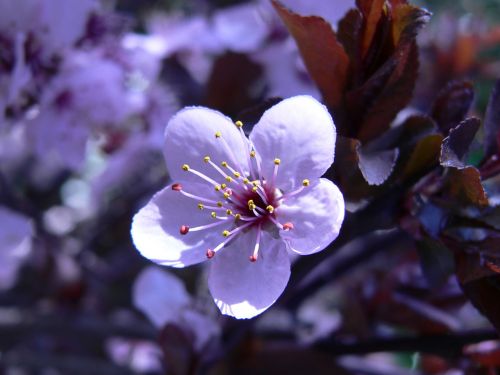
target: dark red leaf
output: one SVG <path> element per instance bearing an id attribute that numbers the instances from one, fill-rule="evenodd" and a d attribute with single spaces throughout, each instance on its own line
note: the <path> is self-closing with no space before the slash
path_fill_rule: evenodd
<path id="1" fill-rule="evenodd" d="M 466 295 L 472 303 L 493 325 L 500 333 L 500 305 L 498 302 L 500 299 L 500 276 L 487 268 L 481 266 L 480 257 L 476 254 L 470 254 L 460 251 L 456 253 L 455 259 L 458 279 L 463 290 Z"/>
<path id="2" fill-rule="evenodd" d="M 471 144 L 477 131 L 480 126 L 480 120 L 476 118 L 468 118 L 455 127 L 451 129 L 448 136 L 443 141 L 441 149 L 440 161 L 441 165 L 445 167 L 464 168 L 466 165 L 466 158 Z"/>
<path id="3" fill-rule="evenodd" d="M 278 13 L 296 42 L 308 71 L 323 95 L 325 102 L 332 108 L 338 108 L 342 103 L 342 96 L 345 86 L 349 61 L 348 57 L 343 47 L 337 40 L 336 35 L 329 23 L 320 17 L 314 16 L 303 17 L 289 10 L 276 0 L 271 2 Z"/>
<path id="4" fill-rule="evenodd" d="M 342 44 L 352 63 L 353 62 L 360 61 L 359 36 L 361 32 L 362 24 L 362 16 L 359 10 L 355 9 L 352 9 L 339 21 L 337 33 L 337 37 L 338 41 Z"/>
<path id="5" fill-rule="evenodd" d="M 160 333 L 159 343 L 164 355 L 168 368 L 169 374 L 180 375 L 193 373 L 196 363 L 196 357 L 193 345 L 193 339 L 192 335 L 182 328 L 174 324 L 167 324 Z"/>
<path id="6" fill-rule="evenodd" d="M 498 80 L 495 85 L 490 97 L 487 108 L 484 121 L 484 146 L 485 158 L 495 154 L 498 154 L 500 150 L 500 80 Z"/>
<path id="7" fill-rule="evenodd" d="M 445 135 L 447 135 L 450 129 L 458 125 L 462 121 L 463 121 L 470 109 L 474 96 L 473 86 L 471 82 L 467 81 L 452 81 L 439 93 L 431 111 L 431 115 L 436 121 L 441 131 Z"/>
<path id="8" fill-rule="evenodd" d="M 462 169 L 457 169 L 453 168 L 449 170 L 447 185 L 447 189 L 450 196 L 463 204 L 467 205 L 486 206 L 488 205 L 488 199 L 481 182 L 481 177 L 479 171 L 475 168 L 470 166 Z"/>
<path id="9" fill-rule="evenodd" d="M 258 104 L 264 92 L 264 86 L 259 91 L 258 86 L 262 78 L 262 68 L 257 64 L 250 60 L 246 55 L 234 53 L 227 53 L 216 60 L 206 87 L 206 97 L 205 104 L 209 107 L 217 109 L 230 116 L 234 116 L 243 109 Z"/>
<path id="10" fill-rule="evenodd" d="M 415 39 L 419 30 L 427 23 L 428 23 L 431 15 L 427 10 L 407 4 L 399 4 L 394 6 L 393 17 L 392 37 L 395 46 L 401 43 L 410 43 Z"/>
<path id="11" fill-rule="evenodd" d="M 390 75 L 383 88 L 374 99 L 367 108 L 357 137 L 362 141 L 372 140 L 389 128 L 392 121 L 400 110 L 406 106 L 411 100 L 418 70 L 418 51 L 416 44 L 412 43 L 399 51 L 393 68 Z M 388 62 L 390 68 L 392 60 Z"/>
<path id="12" fill-rule="evenodd" d="M 364 20 L 363 25 L 363 36 L 361 42 L 361 54 L 363 58 L 368 51 L 377 30 L 377 26 L 383 13 L 383 7 L 386 0 L 356 0 L 356 4 L 358 8 L 361 12 L 363 16 Z"/>
<path id="13" fill-rule="evenodd" d="M 357 148 L 358 161 L 358 165 L 363 176 L 369 185 L 381 185 L 390 175 L 393 169 L 399 154 L 399 150 L 396 149 L 372 152 L 364 152 L 362 148 Z"/>
<path id="14" fill-rule="evenodd" d="M 439 165 L 439 156 L 441 145 L 443 138 L 440 134 L 431 134 L 422 139 L 417 143 L 406 164 L 402 173 L 402 178 L 406 179 L 411 178 L 425 174 L 430 169 Z"/>

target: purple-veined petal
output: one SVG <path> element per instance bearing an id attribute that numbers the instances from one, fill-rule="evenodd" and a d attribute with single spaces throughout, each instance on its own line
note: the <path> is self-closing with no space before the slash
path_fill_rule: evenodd
<path id="1" fill-rule="evenodd" d="M 281 161 L 276 180 L 276 186 L 285 191 L 299 186 L 303 179 L 313 179 L 322 176 L 333 162 L 336 136 L 335 126 L 332 119 L 325 106 L 310 96 L 296 96 L 284 100 L 267 110 L 252 131 L 250 138 L 253 143 L 258 154 L 262 160 L 262 172 L 264 177 L 270 180 L 274 170 L 273 160 L 278 157 Z"/>
<path id="2" fill-rule="evenodd" d="M 237 318 L 251 318 L 263 312 L 274 303 L 286 287 L 290 274 L 290 262 L 285 244 L 281 241 L 273 238 L 266 232 L 262 232 L 259 255 L 257 261 L 253 262 L 248 260 L 253 251 L 256 235 L 256 231 L 252 230 L 237 238 L 232 244 L 218 252 L 210 262 L 212 262 L 209 275 L 209 288 L 216 303 L 222 313 Z"/>
<path id="3" fill-rule="evenodd" d="M 313 182 L 300 193 L 287 199 L 276 209 L 276 213 L 278 220 L 282 223 L 289 222 L 293 224 L 293 229 L 286 231 L 280 231 L 280 235 L 288 244 L 290 249 L 302 255 L 312 254 L 322 250 L 332 242 L 338 235 L 344 218 L 345 210 L 343 195 L 334 183 L 326 179 L 321 178 Z"/>
<path id="4" fill-rule="evenodd" d="M 170 273 L 163 271 L 157 267 L 151 266 L 144 269 L 139 275 L 135 281 L 133 287 L 133 300 L 134 306 L 143 312 L 155 326 L 160 328 L 170 322 L 179 322 L 183 309 L 189 305 L 191 299 L 185 288 L 184 284 L 177 277 Z"/>
<path id="5" fill-rule="evenodd" d="M 135 215 L 132 224 L 131 233 L 133 241 L 136 247 L 143 256 L 159 264 L 177 267 L 183 267 L 205 261 L 207 248 L 212 248 L 221 242 L 221 232 L 226 228 L 224 223 L 218 228 L 204 230 L 181 235 L 179 231 L 182 225 L 193 227 L 214 223 L 209 211 L 198 209 L 196 200 L 183 196 L 180 192 L 172 190 L 170 185 L 153 196 L 150 202 Z M 215 193 L 205 185 L 193 183 L 184 183 L 190 187 L 184 189 L 197 195 L 215 199 Z"/>
<path id="6" fill-rule="evenodd" d="M 224 177 L 208 164 L 204 162 L 204 157 L 209 156 L 213 162 L 219 165 L 224 161 L 228 162 L 234 169 L 239 170 L 234 164 L 240 164 L 247 170 L 247 158 L 245 153 L 248 148 L 234 123 L 229 118 L 214 110 L 201 107 L 189 107 L 180 111 L 169 121 L 165 133 L 165 144 L 164 153 L 168 171 L 173 180 L 196 181 L 203 181 L 198 177 L 181 169 L 185 163 L 191 168 L 201 172 L 218 182 L 224 182 Z M 217 132 L 221 134 L 220 138 L 215 137 Z M 228 147 L 223 146 L 225 141 Z M 229 149 L 234 157 L 230 156 Z"/>

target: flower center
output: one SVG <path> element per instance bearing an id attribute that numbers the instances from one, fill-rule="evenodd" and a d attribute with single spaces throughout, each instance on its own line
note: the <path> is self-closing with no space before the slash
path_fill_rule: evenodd
<path id="1" fill-rule="evenodd" d="M 215 254 L 241 233 L 256 229 L 256 234 L 254 250 L 249 259 L 254 263 L 258 257 L 262 230 L 274 227 L 285 231 L 293 229 L 293 223 L 280 223 L 276 215 L 276 210 L 285 199 L 297 194 L 309 185 L 309 180 L 304 180 L 301 187 L 286 194 L 275 187 L 281 161 L 278 157 L 273 160 L 274 168 L 272 176 L 266 180 L 262 175 L 261 164 L 262 160 L 257 153 L 254 147 L 243 131 L 241 122 L 237 121 L 235 125 L 239 128 L 241 136 L 247 149 L 245 153 L 247 165 L 241 165 L 228 144 L 220 132 L 215 132 L 215 138 L 221 142 L 221 146 L 225 149 L 229 161 L 218 161 L 219 165 L 208 155 L 203 158 L 204 162 L 221 177 L 216 180 L 200 171 L 193 169 L 187 164 L 180 166 L 184 171 L 195 175 L 206 183 L 207 187 L 216 191 L 219 201 L 191 193 L 178 183 L 174 183 L 170 188 L 196 201 L 197 207 L 202 211 L 206 211 L 211 222 L 205 225 L 195 227 L 191 227 L 186 224 L 181 225 L 179 231 L 181 235 L 186 235 L 190 232 L 213 229 L 224 225 L 227 229 L 222 230 L 223 241 L 214 248 L 207 250 L 206 255 L 210 260 Z"/>

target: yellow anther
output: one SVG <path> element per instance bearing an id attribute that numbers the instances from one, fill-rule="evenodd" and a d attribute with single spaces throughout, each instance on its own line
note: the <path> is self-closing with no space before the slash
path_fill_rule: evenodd
<path id="1" fill-rule="evenodd" d="M 234 177 L 238 178 L 242 175 L 238 172 L 236 171 L 233 173 Z"/>
<path id="2" fill-rule="evenodd" d="M 253 186 L 252 189 L 253 192 L 257 192 L 258 188 L 258 186 Z"/>
<path id="3" fill-rule="evenodd" d="M 256 153 L 253 149 L 250 153 L 251 158 L 252 157 L 255 157 L 256 155 Z"/>
<path id="4" fill-rule="evenodd" d="M 222 234 L 224 237 L 228 237 L 230 234 L 231 233 L 227 230 L 224 230 L 222 233 Z"/>
<path id="5" fill-rule="evenodd" d="M 214 187 L 215 191 L 220 191 L 221 190 L 221 186 L 219 185 L 215 185 Z"/>
<path id="6" fill-rule="evenodd" d="M 248 184 L 250 182 L 248 178 L 245 178 L 242 180 L 244 184 Z"/>
<path id="7" fill-rule="evenodd" d="M 227 167 L 228 165 L 229 164 L 225 161 L 224 161 L 220 164 L 224 167 Z"/>
<path id="8" fill-rule="evenodd" d="M 268 205 L 266 208 L 266 209 L 269 213 L 273 213 L 274 211 L 274 207 L 272 205 Z"/>
<path id="9" fill-rule="evenodd" d="M 211 217 L 214 218 L 218 217 L 217 216 L 216 212 L 212 211 L 211 213 Z"/>
<path id="10" fill-rule="evenodd" d="M 209 156 L 205 156 L 203 159 L 205 163 L 208 163 L 210 161 L 210 157 Z"/>
<path id="11" fill-rule="evenodd" d="M 225 178 L 227 182 L 232 182 L 233 179 L 229 176 L 226 176 Z"/>
<path id="12" fill-rule="evenodd" d="M 218 207 L 222 207 L 223 205 L 223 203 L 219 201 L 218 200 L 217 205 Z"/>
<path id="13" fill-rule="evenodd" d="M 216 138 L 220 138 L 222 135 L 220 131 L 217 131 L 215 134 L 215 136 Z"/>
<path id="14" fill-rule="evenodd" d="M 302 182 L 302 184 L 305 188 L 306 187 L 310 185 L 310 181 L 308 179 L 304 179 Z"/>
<path id="15" fill-rule="evenodd" d="M 281 161 L 279 158 L 275 158 L 274 160 L 274 164 L 276 165 L 280 165 Z"/>
<path id="16" fill-rule="evenodd" d="M 241 215 L 239 214 L 235 214 L 234 216 L 235 220 L 240 220 L 241 219 Z"/>
<path id="17" fill-rule="evenodd" d="M 197 204 L 198 209 L 203 210 L 204 209 L 204 205 L 202 203 L 198 203 L 198 206 Z"/>
<path id="18" fill-rule="evenodd" d="M 248 203 L 248 208 L 253 211 L 254 210 L 256 209 L 256 206 L 253 200 L 249 200 Z"/>
<path id="19" fill-rule="evenodd" d="M 185 171 L 189 171 L 190 168 L 188 164 L 184 164 L 183 166 L 182 164 L 182 169 Z"/>
<path id="20" fill-rule="evenodd" d="M 228 199 L 231 195 L 230 193 L 226 192 L 224 192 L 224 198 Z"/>
<path id="21" fill-rule="evenodd" d="M 235 122 L 235 125 L 239 128 L 243 127 L 243 123 L 242 122 L 238 120 L 238 121 Z"/>
<path id="22" fill-rule="evenodd" d="M 253 181 L 252 180 L 252 185 L 256 187 L 259 185 L 259 181 L 257 180 Z"/>
<path id="23" fill-rule="evenodd" d="M 228 186 L 224 183 L 222 183 L 221 186 L 222 189 L 226 189 L 227 187 Z"/>
<path id="24" fill-rule="evenodd" d="M 226 211 L 227 216 L 228 215 L 232 215 L 233 214 L 232 210 L 228 209 Z"/>

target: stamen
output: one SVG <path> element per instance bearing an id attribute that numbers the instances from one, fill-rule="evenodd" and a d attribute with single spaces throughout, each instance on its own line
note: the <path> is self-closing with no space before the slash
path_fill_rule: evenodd
<path id="1" fill-rule="evenodd" d="M 210 164 L 213 168 L 227 180 L 228 176 L 230 179 L 230 176 L 223 171 L 219 166 L 212 161 L 211 160 L 209 156 L 205 156 L 204 160 L 205 162 Z M 230 182 L 229 180 L 228 182 Z"/>
<path id="2" fill-rule="evenodd" d="M 310 186 L 310 182 L 308 179 L 304 179 L 301 186 L 295 190 L 285 194 L 284 194 L 276 199 L 278 200 L 282 200 L 296 195 L 303 191 L 306 187 Z"/>
<path id="3" fill-rule="evenodd" d="M 181 225 L 180 229 L 179 231 L 181 235 L 185 235 L 189 232 L 190 228 L 189 226 L 185 225 Z"/>
<path id="4" fill-rule="evenodd" d="M 229 156 L 232 163 L 239 171 L 239 172 L 243 174 L 244 173 L 243 169 L 239 163 L 238 163 L 233 151 L 230 147 L 226 141 L 221 135 L 219 131 L 219 137 L 217 137 L 217 132 L 215 137 L 222 141 L 221 142 L 228 156 Z"/>
<path id="5" fill-rule="evenodd" d="M 194 232 L 203 230 L 215 227 L 220 225 L 225 224 L 228 219 L 228 218 L 223 219 L 225 220 L 218 221 L 208 224 L 196 227 L 189 228 L 189 232 Z"/>
<path id="6" fill-rule="evenodd" d="M 237 178 L 239 178 L 242 174 L 233 168 L 225 161 L 224 160 L 221 164 L 224 168 L 228 168 L 233 175 Z M 225 179 L 229 182 L 233 181 L 232 180 L 232 178 L 226 174 L 225 175 Z M 241 186 L 246 190 L 247 190 L 247 187 L 244 185 L 238 185 Z"/>
<path id="7" fill-rule="evenodd" d="M 268 205 L 266 208 L 266 209 L 269 213 L 273 213 L 274 211 L 274 207 L 272 205 Z"/>
<path id="8" fill-rule="evenodd" d="M 247 202 L 249 210 L 253 211 L 257 207 L 254 202 L 253 200 L 248 200 L 248 202 Z"/>
<path id="9" fill-rule="evenodd" d="M 280 229 L 283 229 L 284 226 L 277 221 L 278 220 L 274 218 L 274 217 L 270 215 L 271 216 L 268 216 L 271 221 Z"/>
<path id="10" fill-rule="evenodd" d="M 198 206 L 198 209 L 202 210 L 206 207 L 201 203 L 198 203 L 197 208 Z"/>
<path id="11" fill-rule="evenodd" d="M 219 202 L 209 199 L 199 196 L 195 195 L 196 194 L 189 193 L 183 190 L 179 190 L 179 192 L 185 196 L 193 199 L 199 201 L 207 203 L 216 204 Z"/>
<path id="12" fill-rule="evenodd" d="M 263 181 L 262 174 L 261 163 L 259 159 L 256 154 L 256 152 L 255 150 L 251 150 L 250 153 L 250 157 L 254 159 L 257 169 L 257 176 L 260 181 Z"/>
<path id="13" fill-rule="evenodd" d="M 251 142 L 246 136 L 243 129 L 243 123 L 240 121 L 236 121 L 235 124 L 238 128 L 243 142 L 247 147 L 247 151 L 250 151 L 253 147 L 252 143 Z M 247 163 L 249 168 L 250 168 L 249 173 L 251 175 L 253 175 L 253 171 L 251 159 L 249 153 L 245 153 Z"/>
<path id="14" fill-rule="evenodd" d="M 207 258 L 210 259 L 221 249 L 230 241 L 234 238 L 233 236 L 229 236 L 222 242 L 213 249 L 208 249 L 206 253 Z"/>
<path id="15" fill-rule="evenodd" d="M 224 211 L 225 209 L 224 207 L 216 205 L 217 206 L 205 206 L 202 208 L 207 209 L 218 211 Z"/>
<path id="16" fill-rule="evenodd" d="M 274 169 L 273 173 L 271 186 L 274 188 L 276 179 L 278 173 L 278 169 L 281 162 L 282 161 L 278 158 L 275 158 L 274 161 Z"/>
<path id="17" fill-rule="evenodd" d="M 189 167 L 189 165 L 185 164 L 181 167 L 184 171 L 192 173 L 197 176 L 201 178 L 207 182 L 213 185 L 217 185 L 217 182 L 212 179 L 201 172 L 198 171 Z"/>
<path id="18" fill-rule="evenodd" d="M 256 242 L 254 248 L 253 254 L 249 257 L 249 259 L 251 262 L 255 262 L 257 259 L 260 246 L 261 228 L 261 224 L 259 224 L 257 229 L 257 233 Z"/>
<path id="19" fill-rule="evenodd" d="M 230 231 L 226 230 L 222 232 L 222 235 L 225 237 L 230 237 L 228 236 L 234 237 L 234 235 L 238 233 L 247 227 L 253 224 L 253 222 L 248 222 L 240 226 L 238 226 Z"/>

